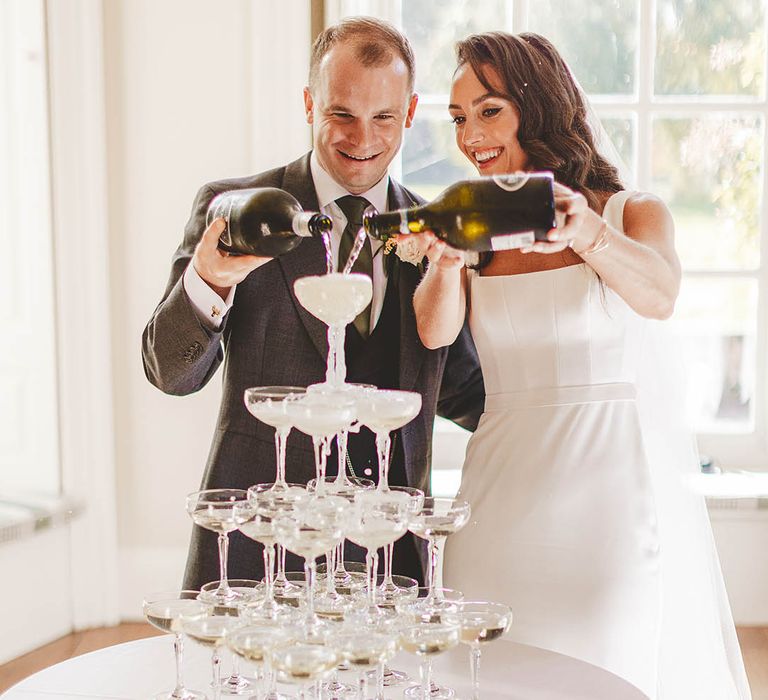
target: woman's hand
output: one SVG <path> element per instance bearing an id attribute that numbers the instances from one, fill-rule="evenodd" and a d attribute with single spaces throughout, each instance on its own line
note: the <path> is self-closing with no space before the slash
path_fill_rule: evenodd
<path id="1" fill-rule="evenodd" d="M 584 252 L 592 245 L 599 234 L 602 223 L 602 219 L 589 208 L 586 198 L 581 194 L 555 181 L 554 186 L 554 192 L 556 215 L 558 226 L 550 230 L 547 235 L 547 241 L 538 241 L 531 245 L 520 250 L 524 253 L 535 252 L 549 254 L 559 252 L 570 246 L 576 253 Z"/>
<path id="2" fill-rule="evenodd" d="M 426 231 L 417 234 L 397 235 L 398 241 L 405 239 L 415 240 L 418 244 L 419 248 L 429 260 L 430 266 L 443 270 L 451 270 L 463 267 L 465 263 L 465 259 L 464 252 L 452 247 L 438 238 L 435 234 L 430 231 Z"/>

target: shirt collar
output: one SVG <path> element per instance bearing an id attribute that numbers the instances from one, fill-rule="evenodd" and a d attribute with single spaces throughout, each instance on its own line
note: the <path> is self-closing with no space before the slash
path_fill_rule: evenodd
<path id="1" fill-rule="evenodd" d="M 335 181 L 331 176 L 320 164 L 313 149 L 310 159 L 310 168 L 313 181 L 318 200 L 319 207 L 323 209 L 333 203 L 341 197 L 351 194 Z M 389 175 L 385 175 L 369 190 L 358 195 L 366 199 L 379 211 L 386 211 L 388 202 Z"/>

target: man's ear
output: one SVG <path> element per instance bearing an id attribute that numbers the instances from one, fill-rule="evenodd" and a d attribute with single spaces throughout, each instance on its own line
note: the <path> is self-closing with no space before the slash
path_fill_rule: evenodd
<path id="1" fill-rule="evenodd" d="M 405 125 L 406 128 L 410 128 L 413 122 L 414 115 L 418 101 L 418 94 L 414 93 L 411 97 L 409 103 L 406 116 Z"/>
<path id="2" fill-rule="evenodd" d="M 309 87 L 305 87 L 303 91 L 303 95 L 305 108 L 305 112 L 306 120 L 308 124 L 313 124 L 313 99 Z"/>

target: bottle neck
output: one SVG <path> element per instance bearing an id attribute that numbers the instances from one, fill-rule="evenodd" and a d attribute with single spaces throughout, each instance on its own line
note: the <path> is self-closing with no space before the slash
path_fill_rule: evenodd
<path id="1" fill-rule="evenodd" d="M 332 229 L 332 220 L 326 215 L 318 213 L 300 211 L 294 217 L 292 223 L 292 228 L 295 234 L 302 237 L 306 237 L 319 236 L 326 232 L 330 233 Z"/>
<path id="2" fill-rule="evenodd" d="M 401 209 L 389 212 L 379 213 L 364 218 L 364 226 L 368 234 L 377 239 L 385 239 L 394 235 L 413 233 L 413 230 L 409 226 L 409 220 L 412 216 L 412 210 Z"/>

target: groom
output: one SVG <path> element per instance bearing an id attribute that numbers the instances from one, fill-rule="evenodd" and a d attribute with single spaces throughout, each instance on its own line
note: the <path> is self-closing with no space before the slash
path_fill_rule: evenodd
<path id="1" fill-rule="evenodd" d="M 292 290 L 296 278 L 325 273 L 326 261 L 322 240 L 306 239 L 293 251 L 278 258 L 228 257 L 216 248 L 224 224 L 220 219 L 205 227 L 206 210 L 213 197 L 226 190 L 256 187 L 279 187 L 294 195 L 305 210 L 326 212 L 335 222 L 332 240 L 335 259 L 343 264 L 364 208 L 370 204 L 381 210 L 409 207 L 423 201 L 388 176 L 388 166 L 400 149 L 404 128 L 410 128 L 416 106 L 413 52 L 406 38 L 386 21 L 353 17 L 325 30 L 313 44 L 308 87 L 303 90 L 307 121 L 312 125 L 314 150 L 290 164 L 259 175 L 210 183 L 199 190 L 182 241 L 175 255 L 167 288 L 143 334 L 143 362 L 148 380 L 167 394 L 184 395 L 200 390 L 224 362 L 222 404 L 201 488 L 244 488 L 275 479 L 274 430 L 249 415 L 242 400 L 246 387 L 273 385 L 307 386 L 324 380 L 327 351 L 326 326 L 300 306 Z M 395 435 L 389 483 L 428 489 L 432 426 L 436 412 L 474 430 L 484 402 L 484 389 L 475 351 L 466 328 L 450 349 L 426 350 L 418 338 L 411 296 L 420 280 L 419 268 L 379 249 L 382 243 L 368 239 L 355 269 L 373 277 L 373 302 L 346 331 L 347 381 L 420 392 L 424 400 L 420 415 Z M 183 588 L 194 589 L 219 578 L 216 534 L 194 526 Z M 261 546 L 236 532 L 230 536 L 229 576 L 236 579 L 263 577 Z M 288 440 L 287 481 L 306 483 L 315 473 L 311 440 L 294 429 Z M 374 436 L 365 429 L 349 438 L 350 467 L 357 476 L 378 475 Z M 409 533 L 396 544 L 393 571 L 423 580 L 420 549 Z M 289 555 L 287 569 L 300 569 L 300 560 Z M 329 475 L 335 472 L 336 455 L 330 455 Z M 360 549 L 346 554 L 362 561 Z"/>

